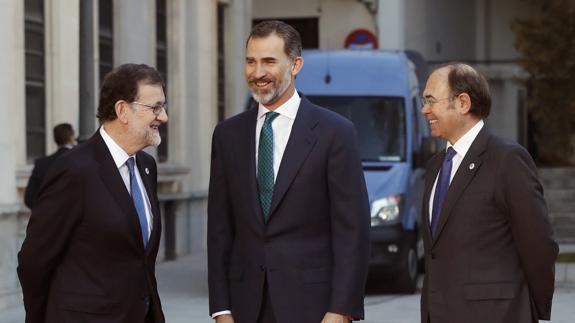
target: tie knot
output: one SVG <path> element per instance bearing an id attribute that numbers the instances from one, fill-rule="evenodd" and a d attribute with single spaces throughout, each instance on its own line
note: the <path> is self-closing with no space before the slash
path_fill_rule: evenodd
<path id="1" fill-rule="evenodd" d="M 126 162 L 126 164 L 128 168 L 130 173 L 133 174 L 134 172 L 134 168 L 135 162 L 134 157 L 130 157 Z"/>
<path id="2" fill-rule="evenodd" d="M 278 115 L 279 117 L 279 113 L 270 111 L 265 114 L 265 121 L 263 122 L 270 124 Z"/>
<path id="3" fill-rule="evenodd" d="M 454 147 L 449 147 L 447 150 L 445 158 L 447 160 L 452 160 L 454 156 L 455 156 L 457 152 L 452 148 Z"/>

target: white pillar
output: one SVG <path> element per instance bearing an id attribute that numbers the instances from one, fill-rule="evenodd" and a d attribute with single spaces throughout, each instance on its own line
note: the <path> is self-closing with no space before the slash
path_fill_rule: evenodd
<path id="1" fill-rule="evenodd" d="M 211 135 L 217 119 L 217 68 L 216 19 L 217 9 L 215 1 L 192 0 L 175 0 L 169 2 L 168 11 L 168 48 L 168 71 L 169 83 L 168 93 L 170 104 L 170 160 L 192 167 L 191 174 L 186 186 L 194 190 L 206 190 L 208 186 L 211 144 Z"/>
<path id="2" fill-rule="evenodd" d="M 64 122 L 72 124 L 77 132 L 79 119 L 79 17 L 80 13 L 79 0 L 53 0 L 45 1 L 46 33 L 46 138 L 47 155 L 51 153 L 57 149 L 52 136 L 52 130 L 55 125 Z"/>
<path id="3" fill-rule="evenodd" d="M 379 0 L 377 17 L 378 37 L 379 46 L 381 49 L 392 50 L 401 50 L 405 49 L 405 37 L 406 25 L 405 21 L 406 17 L 405 8 L 405 0 Z"/>
<path id="4" fill-rule="evenodd" d="M 169 143 L 170 161 L 177 164 L 191 169 L 189 174 L 182 182 L 182 192 L 194 194 L 194 198 L 182 212 L 177 215 L 178 230 L 187 225 L 187 230 L 177 231 L 177 244 L 178 253 L 205 249 L 206 233 L 206 207 L 210 168 L 211 137 L 217 118 L 217 2 L 200 0 L 173 0 L 168 2 L 168 93 L 170 126 L 168 128 L 170 139 Z"/>
<path id="5" fill-rule="evenodd" d="M 0 13 L 0 52 L 3 56 L 0 60 L 0 94 L 4 103 L 0 109 L 2 113 L 0 120 L 0 169 L 3 175 L 0 184 L 0 213 L 2 213 L 2 205 L 17 203 L 16 178 L 16 166 L 25 164 L 26 159 L 25 88 L 25 57 L 24 34 L 24 1 L 2 1 Z"/>
<path id="6" fill-rule="evenodd" d="M 17 194 L 16 172 L 19 165 L 24 165 L 26 160 L 25 87 L 24 1 L 14 0 L 5 0 L 0 2 L 0 51 L 1 55 L 0 64 L 0 95 L 4 103 L 0 109 L 1 114 L 0 121 L 0 168 L 2 175 L 0 185 L 0 312 L 9 307 L 21 303 L 21 295 L 16 272 L 17 260 L 16 256 L 20 246 L 20 226 L 18 214 L 21 207 Z"/>
<path id="7" fill-rule="evenodd" d="M 246 83 L 244 70 L 245 64 L 245 49 L 246 41 L 251 29 L 252 11 L 252 0 L 234 0 L 226 7 L 225 18 L 225 41 L 224 45 L 225 55 L 225 80 L 226 100 L 225 104 L 226 108 L 225 117 L 230 117 L 244 111 L 248 89 Z"/>
<path id="8" fill-rule="evenodd" d="M 113 10 L 114 56 L 114 67 L 126 63 L 143 63 L 152 66 L 156 66 L 156 19 L 155 0 L 114 0 Z"/>

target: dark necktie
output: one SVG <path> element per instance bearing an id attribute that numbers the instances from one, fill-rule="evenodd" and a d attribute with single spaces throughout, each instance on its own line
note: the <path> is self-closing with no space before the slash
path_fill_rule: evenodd
<path id="1" fill-rule="evenodd" d="M 149 237 L 148 236 L 148 223 L 146 215 L 143 197 L 141 190 L 139 186 L 135 175 L 134 168 L 135 161 L 133 157 L 131 157 L 127 160 L 126 164 L 128 167 L 130 178 L 130 188 L 132 199 L 138 215 L 141 230 L 143 238 L 144 247 L 147 247 Z"/>
<path id="2" fill-rule="evenodd" d="M 271 204 L 274 188 L 274 172 L 273 163 L 274 159 L 273 155 L 274 151 L 274 142 L 272 124 L 273 121 L 279 114 L 275 112 L 267 112 L 265 115 L 265 120 L 260 133 L 258 148 L 258 176 L 257 174 L 259 199 L 265 223 L 269 216 L 269 211 Z"/>
<path id="3" fill-rule="evenodd" d="M 451 146 L 447 150 L 439 175 L 437 182 L 433 203 L 431 223 L 431 227 L 432 235 L 435 238 L 436 231 L 439 220 L 441 209 L 443 205 L 444 200 L 447 193 L 450 182 L 450 178 L 452 169 L 452 160 L 456 153 L 456 152 Z"/>

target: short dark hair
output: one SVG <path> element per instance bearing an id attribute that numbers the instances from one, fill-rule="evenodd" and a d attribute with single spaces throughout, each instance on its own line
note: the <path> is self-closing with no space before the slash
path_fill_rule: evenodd
<path id="1" fill-rule="evenodd" d="M 484 76 L 470 65 L 462 63 L 450 63 L 444 66 L 444 67 L 448 69 L 448 84 L 452 95 L 455 96 L 465 92 L 471 97 L 471 104 L 470 113 L 482 118 L 487 118 L 490 113 L 491 105 L 491 95 L 488 83 Z"/>
<path id="2" fill-rule="evenodd" d="M 115 110 L 116 101 L 123 100 L 130 102 L 134 101 L 138 94 L 138 87 L 140 84 L 161 85 L 165 93 L 165 84 L 159 72 L 154 68 L 145 64 L 124 64 L 115 68 L 105 76 L 100 91 L 100 96 L 97 114 L 100 124 L 109 121 L 115 120 L 117 117 Z"/>
<path id="3" fill-rule="evenodd" d="M 281 38 L 284 42 L 284 51 L 286 54 L 292 61 L 301 56 L 302 48 L 302 43 L 300 35 L 297 30 L 290 25 L 282 21 L 276 20 L 267 20 L 259 23 L 254 26 L 246 42 L 246 48 L 251 38 L 264 38 L 274 34 Z"/>
<path id="4" fill-rule="evenodd" d="M 68 144 L 74 137 L 74 131 L 72 125 L 68 123 L 63 123 L 56 125 L 53 129 L 53 134 L 54 140 L 58 146 L 62 146 Z"/>

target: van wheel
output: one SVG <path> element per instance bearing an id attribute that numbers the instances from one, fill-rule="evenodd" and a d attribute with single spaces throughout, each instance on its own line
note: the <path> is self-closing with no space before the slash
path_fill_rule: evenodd
<path id="1" fill-rule="evenodd" d="M 402 260 L 402 269 L 398 273 L 395 279 L 395 284 L 399 293 L 413 294 L 416 290 L 419 271 L 418 268 L 418 263 L 419 261 L 417 253 L 417 247 L 415 241 L 410 246 Z"/>

